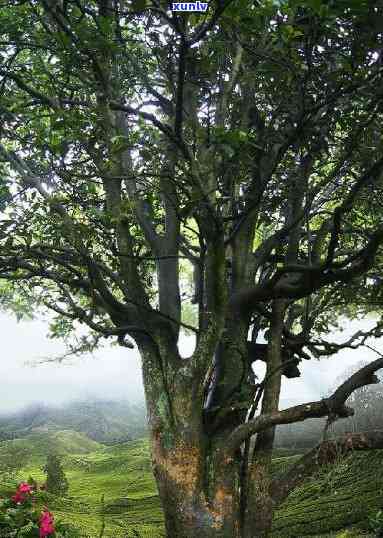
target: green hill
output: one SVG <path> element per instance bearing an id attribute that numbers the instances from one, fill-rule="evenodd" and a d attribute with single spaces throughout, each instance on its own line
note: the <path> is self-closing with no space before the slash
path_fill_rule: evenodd
<path id="1" fill-rule="evenodd" d="M 77 453 L 89 453 L 99 449 L 102 445 L 90 439 L 84 434 L 69 430 L 65 430 L 54 432 L 34 432 L 23 438 L 6 441 L 0 443 L 0 458 L 10 452 L 14 453 L 17 450 L 26 452 L 28 459 L 33 459 L 38 458 L 52 452 L 62 455 Z"/>
<path id="2" fill-rule="evenodd" d="M 0 464 L 10 446 L 29 446 L 30 456 L 19 472 L 19 480 L 32 475 L 40 482 L 45 478 L 41 470 L 47 450 L 54 446 L 64 454 L 63 466 L 70 485 L 67 499 L 48 496 L 47 503 L 57 518 L 73 524 L 82 530 L 84 538 L 99 538 L 102 517 L 106 518 L 104 538 L 127 538 L 137 536 L 136 531 L 143 538 L 161 538 L 163 534 L 163 517 L 151 469 L 148 441 L 144 439 L 112 446 L 103 446 L 75 432 L 63 431 L 59 432 L 34 434 L 25 439 L 0 443 Z M 295 490 L 275 514 L 272 538 L 337 537 L 341 538 L 368 536 L 364 531 L 369 512 L 376 512 L 379 507 L 383 507 L 383 451 L 357 452 L 335 465 L 323 468 L 320 473 Z M 286 456 L 284 451 L 278 451 L 274 463 L 274 473 L 282 472 L 300 456 Z M 0 495 L 9 489 L 9 484 L 3 483 L 0 487 Z M 344 530 L 351 526 L 355 528 L 353 532 Z M 100 502 L 104 494 L 104 503 Z"/>
<path id="3" fill-rule="evenodd" d="M 113 446 L 97 445 L 97 449 L 90 453 L 83 453 L 84 445 L 78 442 L 77 435 L 72 436 L 77 442 L 71 449 L 65 441 L 62 446 L 69 449 L 63 459 L 64 470 L 69 482 L 68 498 L 58 498 L 54 496 L 48 496 L 47 503 L 58 519 L 72 523 L 82 530 L 84 538 L 98 538 L 101 526 L 101 512 L 104 512 L 106 524 L 104 538 L 128 538 L 135 529 L 142 538 L 160 538 L 163 534 L 163 518 L 159 500 L 151 469 L 148 442 L 144 439 Z M 39 483 L 46 479 L 41 469 L 46 458 L 38 456 L 33 435 L 31 446 L 31 457 L 28 463 L 24 464 L 18 475 L 20 479 L 32 475 Z M 8 481 L 0 485 L 0 495 L 9 492 L 10 486 Z M 10 442 L 0 444 L 0 461 L 3 448 L 5 454 Z M 71 437 L 69 432 L 60 432 L 68 442 Z M 45 444 L 46 448 L 51 442 L 51 435 Z M 28 438 L 16 442 L 30 442 Z M 104 504 L 100 502 L 104 494 Z"/>
<path id="4" fill-rule="evenodd" d="M 34 404 L 16 413 L 0 415 L 0 440 L 4 440 L 28 436 L 33 432 L 51 432 L 65 430 L 73 430 L 85 434 L 95 441 L 107 444 L 119 443 L 142 437 L 146 432 L 146 412 L 143 404 L 133 404 L 126 401 L 112 401 L 95 400 L 91 401 L 78 401 L 60 406 L 48 406 L 40 404 Z"/>

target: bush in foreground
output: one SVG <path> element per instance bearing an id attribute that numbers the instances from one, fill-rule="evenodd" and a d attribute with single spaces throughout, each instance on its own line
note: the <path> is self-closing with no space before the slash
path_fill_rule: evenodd
<path id="1" fill-rule="evenodd" d="M 55 522 L 53 515 L 45 505 L 41 510 L 42 495 L 39 491 L 36 482 L 31 483 L 24 482 L 19 485 L 14 493 L 10 498 L 0 499 L 0 534 L 2 538 L 80 538 L 78 531 L 71 525 Z M 41 489 L 45 489 L 43 485 Z"/>

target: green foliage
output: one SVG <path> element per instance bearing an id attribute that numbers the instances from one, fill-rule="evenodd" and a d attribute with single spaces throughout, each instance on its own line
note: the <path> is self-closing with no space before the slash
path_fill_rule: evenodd
<path id="1" fill-rule="evenodd" d="M 59 496 L 63 496 L 67 493 L 69 486 L 68 481 L 65 475 L 62 464 L 61 459 L 55 454 L 48 454 L 47 461 L 43 471 L 47 474 L 46 483 L 46 488 L 48 492 Z"/>
<path id="2" fill-rule="evenodd" d="M 39 535 L 39 527 L 38 523 L 39 519 L 39 512 L 32 510 L 32 506 L 31 502 L 26 503 L 22 506 L 16 507 L 12 501 L 5 499 L 0 502 L 0 533 L 3 538 L 23 537 L 28 538 L 37 538 Z"/>
<path id="3" fill-rule="evenodd" d="M 41 518 L 42 511 L 47 512 L 47 508 L 43 504 L 46 499 L 44 494 L 38 491 L 37 483 L 32 479 L 27 483 L 23 483 L 18 486 L 15 495 L 0 499 L 0 534 L 2 538 L 40 538 Z M 54 521 L 54 517 L 50 513 L 53 523 L 53 533 L 48 534 L 52 538 L 82 538 L 78 529 L 71 524 Z M 21 494 L 21 488 L 32 486 L 32 489 Z"/>
<path id="4" fill-rule="evenodd" d="M 376 537 L 378 538 L 382 538 L 383 536 L 383 510 L 379 510 L 374 514 L 372 514 L 369 518 L 369 524 L 372 531 L 374 531 Z"/>
<path id="5" fill-rule="evenodd" d="M 165 127 L 174 124 L 172 113 L 158 105 L 176 100 L 175 78 L 177 67 L 177 38 L 166 17 L 157 22 L 143 0 L 128 2 L 132 17 L 110 16 L 80 2 L 63 6 L 68 27 L 65 32 L 43 4 L 23 2 L 3 8 L 0 19 L 2 49 L 0 53 L 4 90 L 1 97 L 4 149 L 22 155 L 26 165 L 49 185 L 50 202 L 30 186 L 26 187 L 11 158 L 1 159 L 0 177 L 1 243 L 6 260 L 22 255 L 40 269 L 40 260 L 49 258 L 50 273 L 26 278 L 23 288 L 23 301 L 4 301 L 4 306 L 16 309 L 18 317 L 25 312 L 24 301 L 35 296 L 35 310 L 47 303 L 69 307 L 69 320 L 63 322 L 61 313 L 51 324 L 52 336 L 62 338 L 73 333 L 73 318 L 83 309 L 82 321 L 100 322 L 107 332 L 115 327 L 105 311 L 94 306 L 92 294 L 80 287 L 88 272 L 78 251 L 79 244 L 104 268 L 108 288 L 120 301 L 126 292 L 114 277 L 121 271 L 121 260 L 116 252 L 116 223 L 124 222 L 133 235 L 133 256 L 143 257 L 136 263 L 140 279 L 151 300 L 156 297 L 153 253 L 135 211 L 135 197 L 123 189 L 119 211 L 106 202 L 104 177 L 114 177 L 122 157 L 132 150 L 137 197 L 146 201 L 150 217 L 159 235 L 165 232 L 164 192 L 159 173 L 168 159 L 164 129 L 140 113 L 149 101 Z M 371 53 L 380 50 L 377 36 L 382 17 L 379 9 L 363 1 L 325 2 L 321 0 L 263 0 L 255 3 L 241 0 L 230 2 L 210 33 L 188 52 L 191 65 L 186 70 L 195 94 L 184 97 L 197 105 L 195 126 L 188 112 L 184 118 L 183 140 L 198 162 L 205 155 L 211 155 L 204 164 L 215 177 L 218 213 L 225 193 L 223 171 L 231 168 L 230 211 L 222 229 L 229 235 L 254 174 L 254 163 L 271 160 L 279 150 L 282 159 L 268 180 L 257 224 L 257 232 L 272 223 L 263 240 L 267 240 L 284 218 L 290 178 L 294 178 L 297 155 L 311 154 L 315 158 L 307 189 L 318 198 L 327 193 L 348 138 L 366 120 L 375 99 L 375 87 L 367 84 L 373 71 Z M 381 148 L 377 119 L 368 124 L 359 148 L 348 161 L 338 188 L 309 219 L 313 236 L 332 210 L 340 204 L 354 178 Z M 365 311 L 369 309 L 378 287 L 356 281 L 354 289 L 348 286 L 329 290 L 332 301 L 319 311 L 314 330 L 324 331 L 336 321 L 339 298 L 354 316 L 364 294 Z M 178 156 L 175 179 L 178 213 L 182 215 L 183 239 L 191 222 L 191 212 L 201 210 L 201 196 L 195 190 L 194 165 Z M 349 215 L 355 226 L 368 230 L 379 223 L 379 200 L 373 209 L 365 204 L 374 198 L 356 203 Z M 137 103 L 137 109 L 128 114 L 129 129 L 121 129 L 113 103 Z M 238 42 L 243 44 L 242 59 L 235 86 L 229 86 Z M 364 243 L 353 234 L 344 233 L 342 250 L 357 250 Z M 212 121 L 220 102 L 220 93 L 232 89 L 224 98 L 224 122 Z M 201 21 L 200 14 L 188 14 L 185 31 L 192 33 Z M 187 299 L 183 319 L 198 319 Z M 309 246 L 303 238 L 298 256 L 306 261 Z M 57 285 L 64 275 L 72 300 Z M 82 342 L 81 351 L 88 351 L 99 342 Z M 56 211 L 59 202 L 70 219 L 63 219 Z M 327 111 L 330 105 L 332 115 L 315 116 L 314 110 Z M 305 119 L 293 135 L 292 128 L 302 115 Z M 153 88 L 163 99 L 154 102 Z M 15 274 L 27 277 L 25 266 Z M 250 121 L 255 109 L 260 111 L 257 118 Z M 165 11 L 168 3 L 159 3 Z M 200 232 L 198 224 L 194 242 Z M 352 89 L 361 86 L 364 92 Z"/>
<path id="6" fill-rule="evenodd" d="M 44 4 L 23 2 L 3 8 L 0 18 L 2 49 L 0 53 L 4 91 L 0 97 L 5 157 L 0 160 L 0 237 L 5 269 L 21 258 L 29 261 L 12 272 L 13 278 L 24 279 L 22 288 L 16 284 L 0 291 L 0 302 L 20 317 L 31 311 L 27 304 L 34 298 L 34 309 L 53 307 L 57 315 L 50 325 L 52 337 L 68 339 L 73 333 L 76 318 L 108 335 L 117 322 L 89 289 L 84 250 L 102 269 L 104 283 L 117 301 L 127 302 L 125 254 L 116 252 L 120 224 L 132 235 L 128 241 L 138 276 L 152 306 L 158 304 L 153 249 L 136 211 L 138 199 L 145 202 L 145 216 L 160 238 L 166 231 L 163 179 L 169 143 L 176 154 L 172 132 L 176 86 L 178 38 L 167 17 L 155 19 L 144 0 L 128 2 L 131 16 L 107 14 L 81 2 L 63 6 L 67 27 L 65 32 Z M 296 180 L 296 165 L 304 154 L 313 156 L 312 172 L 308 178 L 306 200 L 313 196 L 315 210 L 307 217 L 314 238 L 329 215 L 344 200 L 355 177 L 361 174 L 374 155 L 378 158 L 382 150 L 379 117 L 374 117 L 375 92 L 373 55 L 380 50 L 379 25 L 382 19 L 381 9 L 363 1 L 263 0 L 255 3 L 239 0 L 230 2 L 209 33 L 188 51 L 182 139 L 193 160 L 179 153 L 172 183 L 182 230 L 179 245 L 192 245 L 192 258 L 199 259 L 199 247 L 207 242 L 200 229 L 204 198 L 195 186 L 201 178 L 214 177 L 214 213 L 223 214 L 222 229 L 226 239 L 235 227 L 245 203 L 262 192 L 256 227 L 256 247 L 268 240 L 286 218 L 290 184 Z M 375 283 L 358 280 L 347 286 L 332 286 L 313 295 L 313 332 L 323 333 L 335 325 L 340 311 L 354 317 L 370 311 L 383 293 Z M 380 223 L 380 198 L 364 192 L 348 213 L 348 225 L 361 230 L 360 234 L 342 232 L 340 252 L 357 252 Z M 27 184 L 11 156 L 15 153 L 48 188 L 49 199 Z M 123 178 L 118 207 L 112 207 L 104 183 L 105 178 Z M 201 320 L 189 294 L 182 297 L 182 319 L 186 322 Z M 363 124 L 367 127 L 341 168 L 344 149 Z M 306 263 L 311 248 L 302 227 L 298 263 Z M 78 352 L 90 351 L 99 345 L 100 338 L 82 337 Z M 201 21 L 200 14 L 188 14 L 185 31 L 191 35 Z M 235 84 L 231 80 L 240 43 L 243 50 Z M 322 262 L 328 242 L 328 233 L 318 253 Z M 117 110 L 117 104 L 136 103 L 132 110 Z M 265 164 L 278 155 L 269 176 Z M 180 284 L 189 291 L 193 284 L 186 277 Z M 153 116 L 144 116 L 147 104 L 155 108 Z M 279 258 L 285 256 L 287 243 L 280 246 Z M 118 119 L 125 115 L 128 123 L 125 130 Z M 279 260 L 265 272 L 282 268 Z M 223 118 L 214 122 L 221 104 Z M 374 272 L 381 270 L 382 260 L 378 258 Z M 51 270 L 42 273 L 42 259 Z M 131 193 L 124 182 L 136 183 Z M 264 172 L 266 177 L 256 187 L 255 183 Z M 196 164 L 201 166 L 197 183 Z M 123 164 L 133 170 L 119 170 Z M 168 4 L 159 2 L 165 12 Z M 188 113 L 193 104 L 196 113 Z M 194 233 L 190 232 L 193 217 Z"/>
<path id="7" fill-rule="evenodd" d="M 0 308 L 11 312 L 15 315 L 18 321 L 32 319 L 33 317 L 33 301 L 30 295 L 13 283 L 5 280 L 0 280 Z"/>
<path id="8" fill-rule="evenodd" d="M 3 176 L 4 172 L 4 166 L 1 162 L 0 165 L 0 211 L 4 211 L 7 206 L 7 202 L 11 201 L 12 197 L 10 193 L 8 182 Z"/>
<path id="9" fill-rule="evenodd" d="M 26 463 L 30 454 L 30 447 L 13 444 L 8 444 L 6 450 L 2 449 L 4 447 L 0 447 L 0 475 L 8 479 L 14 479 L 17 473 Z"/>

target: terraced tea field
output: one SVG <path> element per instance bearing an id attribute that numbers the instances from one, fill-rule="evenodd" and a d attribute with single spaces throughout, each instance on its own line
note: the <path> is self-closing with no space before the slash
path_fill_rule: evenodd
<path id="1" fill-rule="evenodd" d="M 31 475 L 38 481 L 44 481 L 43 467 L 46 453 L 53 448 L 63 455 L 63 464 L 70 486 L 67 498 L 49 497 L 49 507 L 58 519 L 71 523 L 81 530 L 83 538 L 99 538 L 103 526 L 105 538 L 160 538 L 164 536 L 162 513 L 151 469 L 148 442 L 144 439 L 109 447 L 90 441 L 83 435 L 68 431 L 51 434 L 39 434 L 26 439 L 7 442 L 29 447 L 30 457 L 19 473 L 20 479 L 24 479 Z M 274 521 L 273 538 L 299 538 L 307 536 L 326 538 L 338 537 L 345 538 L 368 536 L 366 521 L 369 512 L 373 513 L 383 506 L 383 451 L 375 451 L 368 453 L 355 453 L 336 465 L 322 469 L 321 473 L 294 491 L 276 513 Z M 279 451 L 274 461 L 274 473 L 282 472 L 300 456 L 281 456 Z M 7 443 L 1 443 L 0 448 L 0 460 L 7 450 Z M 10 483 L 2 483 L 0 493 L 6 493 L 10 487 Z"/>
<path id="2" fill-rule="evenodd" d="M 337 536 L 345 538 L 366 536 L 368 527 L 367 522 L 368 515 L 375 513 L 383 506 L 383 451 L 376 451 L 366 452 L 356 452 L 336 464 L 322 469 L 320 474 L 308 480 L 304 484 L 293 491 L 285 502 L 275 514 L 273 528 L 273 538 L 295 538 L 306 536 L 319 535 L 324 537 Z M 295 461 L 297 456 L 286 458 L 280 458 L 274 461 L 274 464 L 285 468 Z M 348 531 L 334 532 L 342 529 L 346 529 L 356 524 L 356 529 Z"/>

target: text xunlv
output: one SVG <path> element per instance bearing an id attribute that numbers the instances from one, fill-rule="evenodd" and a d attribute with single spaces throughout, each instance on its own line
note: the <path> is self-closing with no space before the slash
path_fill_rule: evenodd
<path id="1" fill-rule="evenodd" d="M 208 7 L 208 3 L 204 3 L 197 1 L 198 2 L 180 3 L 172 3 L 172 11 L 195 11 L 204 12 L 206 11 Z"/>

